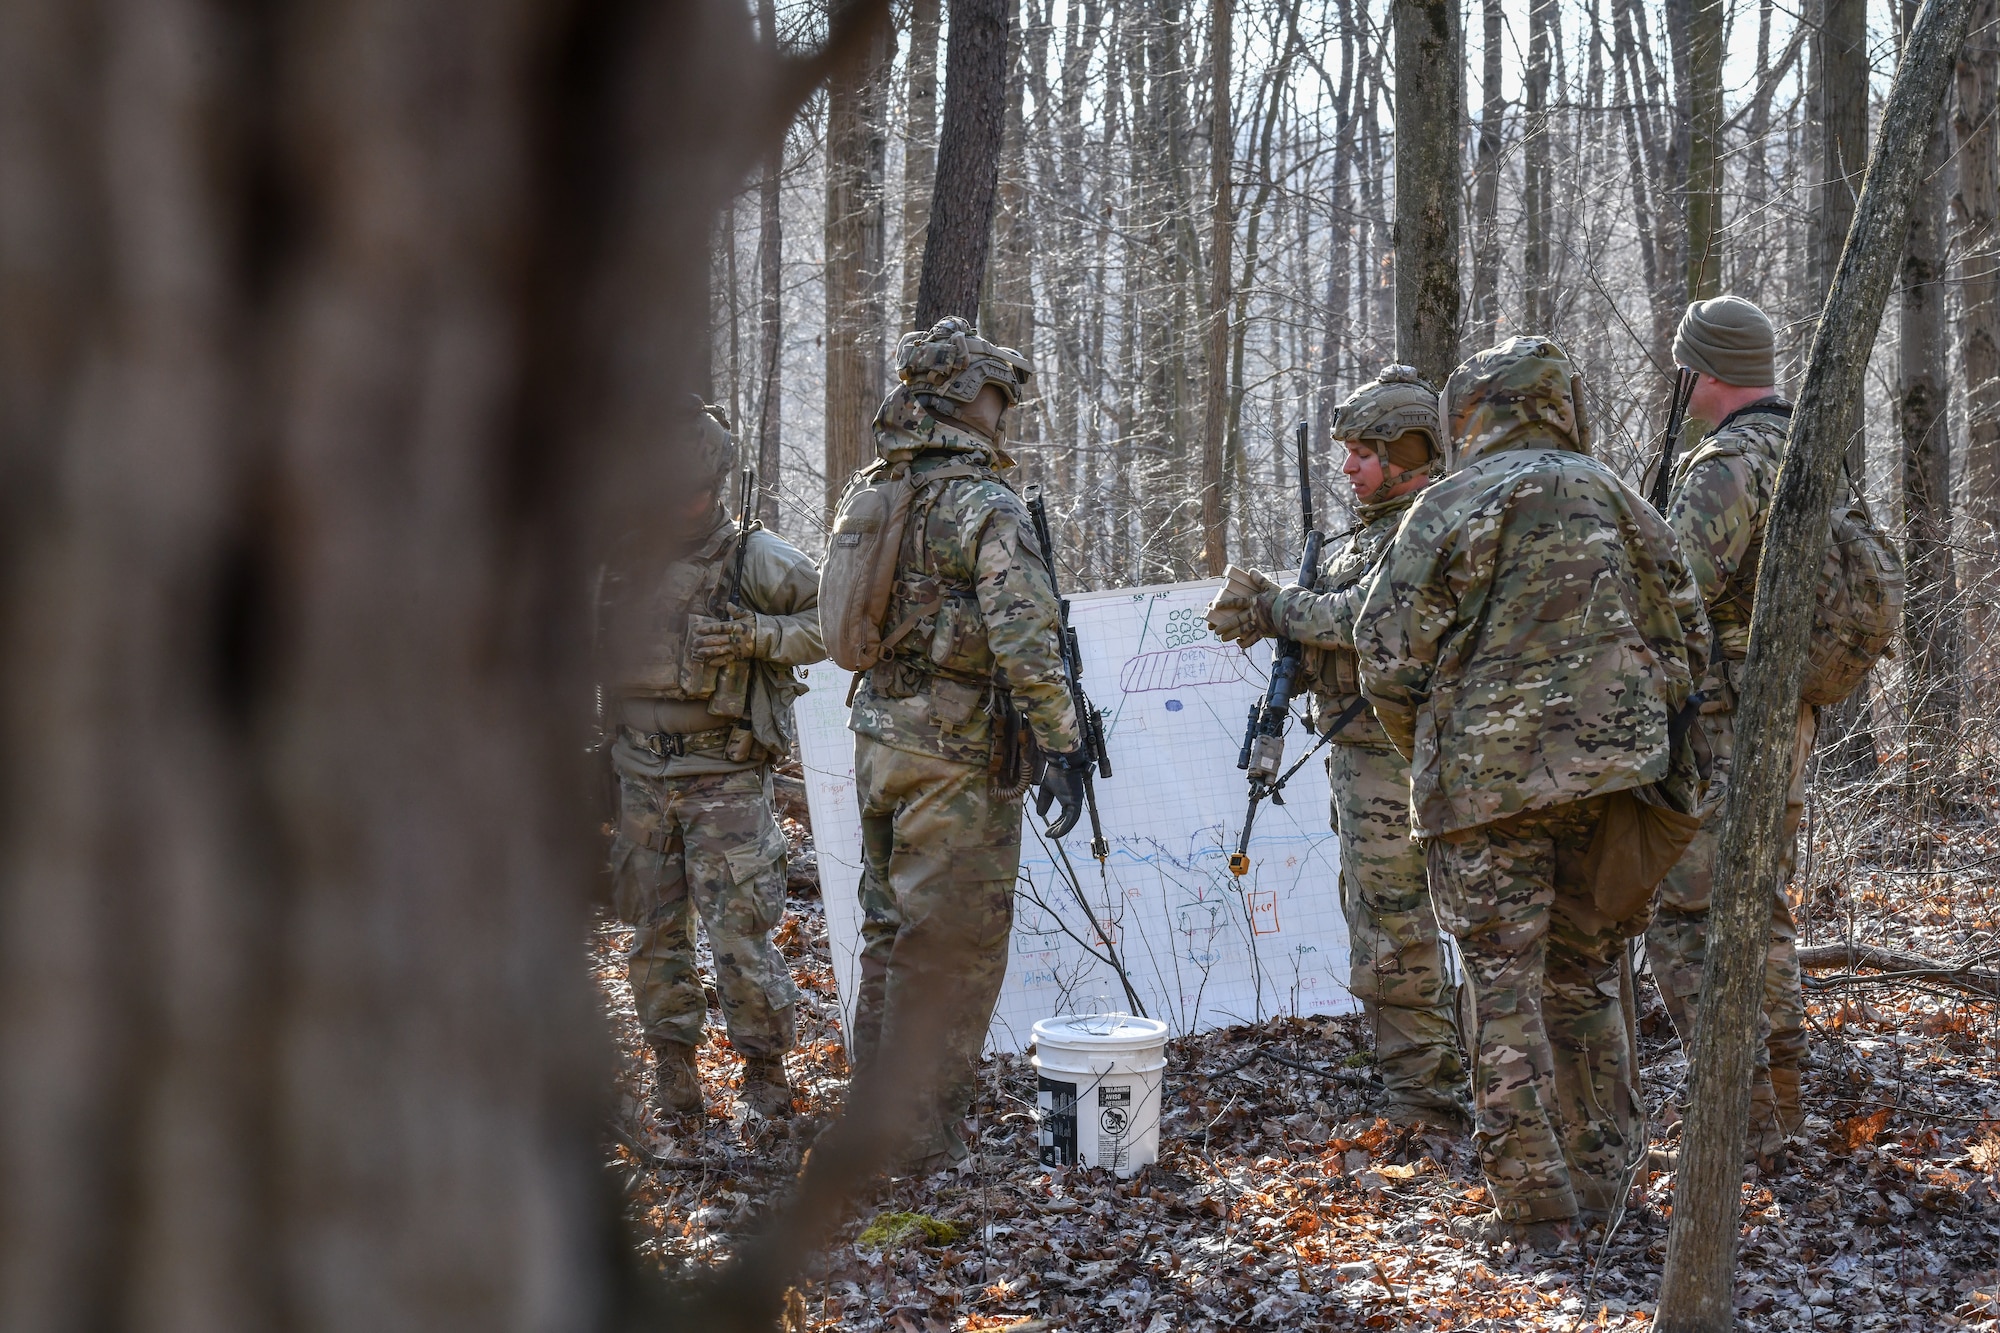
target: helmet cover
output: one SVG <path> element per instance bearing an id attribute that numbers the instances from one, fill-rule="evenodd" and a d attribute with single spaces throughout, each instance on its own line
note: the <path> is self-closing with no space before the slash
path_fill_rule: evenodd
<path id="1" fill-rule="evenodd" d="M 956 408 L 971 404 L 987 384 L 996 385 L 1005 399 L 1005 407 L 1013 407 L 1034 373 L 1031 364 L 1019 351 L 994 344 L 978 335 L 969 321 L 950 315 L 926 331 L 914 331 L 903 336 L 897 349 L 896 368 L 899 379 L 936 411 L 957 418 Z"/>
<path id="2" fill-rule="evenodd" d="M 1405 471 L 1415 471 L 1443 455 L 1437 393 L 1410 365 L 1395 364 L 1385 367 L 1374 380 L 1362 386 L 1335 410 L 1331 425 L 1331 436 L 1346 443 L 1377 445 L 1376 452 Z M 1391 458 L 1382 446 L 1390 446 L 1412 432 L 1421 435 L 1427 445 L 1423 458 L 1410 458 L 1399 453 Z"/>

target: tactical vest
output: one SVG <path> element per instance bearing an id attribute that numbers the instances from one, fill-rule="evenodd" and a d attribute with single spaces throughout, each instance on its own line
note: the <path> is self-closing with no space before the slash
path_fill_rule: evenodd
<path id="1" fill-rule="evenodd" d="M 624 587 L 607 589 L 608 636 L 612 649 L 610 680 L 619 692 L 680 701 L 708 701 L 710 713 L 720 719 L 744 717 L 745 692 L 723 678 L 744 673 L 741 662 L 721 670 L 716 663 L 695 664 L 688 650 L 690 625 L 695 618 L 727 619 L 727 587 L 734 566 L 739 531 L 733 522 L 723 525 L 694 552 L 665 566 L 649 590 L 631 573 L 617 579 Z"/>
<path id="2" fill-rule="evenodd" d="M 1008 483 L 976 456 L 954 458 L 943 466 L 955 475 L 942 485 L 926 486 L 912 507 L 897 564 L 895 583 L 885 624 L 910 628 L 884 661 L 868 673 L 871 689 L 885 698 L 900 698 L 937 690 L 940 679 L 958 686 L 954 693 L 984 689 L 993 683 L 996 664 L 974 582 L 939 570 L 931 531 L 938 503 L 966 480 Z"/>
<path id="3" fill-rule="evenodd" d="M 1322 570 L 1313 591 L 1326 595 L 1351 588 L 1373 573 L 1396 530 L 1396 523 L 1376 521 L 1389 514 L 1403 511 L 1414 501 L 1414 494 L 1380 506 L 1362 506 L 1363 523 L 1349 532 L 1346 544 Z M 1351 646 L 1328 647 L 1306 646 L 1301 664 L 1305 683 L 1313 692 L 1342 701 L 1359 695 L 1358 655 Z"/>

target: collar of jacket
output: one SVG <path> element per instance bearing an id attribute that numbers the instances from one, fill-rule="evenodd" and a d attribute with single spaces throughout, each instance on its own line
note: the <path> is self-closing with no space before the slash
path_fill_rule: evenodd
<path id="1" fill-rule="evenodd" d="M 925 454 L 978 455 L 980 460 L 997 471 L 1015 466 L 1015 460 L 1000 447 L 977 433 L 927 413 L 923 414 L 921 426 L 915 432 L 895 427 L 876 430 L 876 449 L 878 456 L 889 462 L 906 462 Z"/>
<path id="2" fill-rule="evenodd" d="M 1789 419 L 1794 409 L 1794 405 L 1777 394 L 1753 402 L 1732 412 L 1714 430 L 1718 432 L 1726 429 L 1738 420 L 1754 414 L 1772 415 Z"/>
<path id="3" fill-rule="evenodd" d="M 1355 508 L 1356 517 L 1362 525 L 1371 524 L 1380 518 L 1407 508 L 1421 495 L 1425 487 L 1419 487 L 1403 495 L 1379 502 L 1367 504 L 1357 504 Z M 1427 480 L 1426 487 L 1430 484 Z"/>

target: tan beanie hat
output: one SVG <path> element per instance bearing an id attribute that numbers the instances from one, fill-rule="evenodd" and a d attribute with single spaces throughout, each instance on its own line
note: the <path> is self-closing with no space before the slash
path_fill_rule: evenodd
<path id="1" fill-rule="evenodd" d="M 1709 375 L 1729 386 L 1758 387 L 1775 385 L 1775 330 L 1769 318 L 1753 303 L 1732 295 L 1690 303 L 1676 333 L 1672 350 L 1676 363 Z"/>

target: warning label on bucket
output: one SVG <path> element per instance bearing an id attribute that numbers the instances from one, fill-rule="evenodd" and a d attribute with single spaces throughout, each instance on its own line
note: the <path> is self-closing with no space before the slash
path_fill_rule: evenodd
<path id="1" fill-rule="evenodd" d="M 1132 1123 L 1132 1089 L 1130 1085 L 1100 1086 L 1097 1091 L 1098 1115 L 1098 1165 L 1118 1169 L 1127 1165 L 1127 1145 L 1125 1140 Z"/>
<path id="2" fill-rule="evenodd" d="M 1039 1123 L 1038 1139 L 1040 1164 L 1049 1166 L 1076 1165 L 1078 1158 L 1077 1090 L 1075 1082 L 1058 1082 L 1043 1076 L 1039 1081 L 1038 1098 Z"/>

